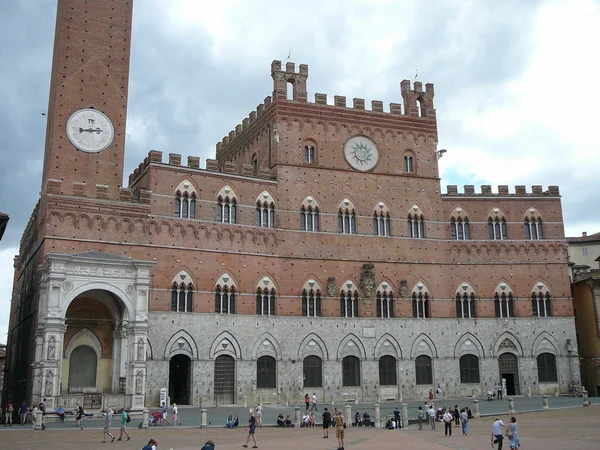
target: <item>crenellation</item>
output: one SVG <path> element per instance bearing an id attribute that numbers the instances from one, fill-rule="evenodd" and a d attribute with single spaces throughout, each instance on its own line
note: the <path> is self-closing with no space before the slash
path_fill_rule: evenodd
<path id="1" fill-rule="evenodd" d="M 260 178 L 269 179 L 271 178 L 271 173 L 269 168 L 265 167 L 260 167 L 258 173 L 258 175 Z"/>
<path id="2" fill-rule="evenodd" d="M 390 108 L 390 113 L 392 114 L 401 115 L 401 104 L 397 103 L 391 103 L 389 104 Z"/>
<path id="3" fill-rule="evenodd" d="M 218 162 L 216 159 L 208 158 L 210 159 L 206 159 L 206 170 L 211 171 L 218 171 Z"/>
<path id="4" fill-rule="evenodd" d="M 498 194 L 501 196 L 508 196 L 509 194 L 509 190 L 508 185 L 499 185 L 498 188 Z"/>
<path id="5" fill-rule="evenodd" d="M 49 194 L 61 194 L 61 190 L 62 180 L 50 179 L 47 181 L 46 188 L 46 192 Z"/>
<path id="6" fill-rule="evenodd" d="M 457 185 L 447 185 L 447 195 L 458 195 Z"/>
<path id="7" fill-rule="evenodd" d="M 264 104 L 259 104 L 256 109 L 256 111 L 257 117 L 261 117 L 263 115 L 264 111 Z"/>
<path id="8" fill-rule="evenodd" d="M 548 190 L 544 193 L 547 195 L 556 196 L 560 196 L 560 193 L 559 186 L 551 185 L 552 186 L 548 186 Z"/>
<path id="9" fill-rule="evenodd" d="M 242 175 L 247 176 L 252 176 L 253 174 L 253 166 L 250 164 L 243 164 L 242 167 Z"/>
<path id="10" fill-rule="evenodd" d="M 533 185 L 532 188 L 532 194 L 535 196 L 543 196 L 543 189 L 541 185 Z"/>
<path id="11" fill-rule="evenodd" d="M 372 111 L 377 112 L 383 112 L 383 102 L 378 100 L 372 100 L 371 104 L 372 106 Z"/>
<path id="12" fill-rule="evenodd" d="M 228 135 L 229 141 L 233 141 L 236 136 L 236 132 L 235 130 L 231 130 Z"/>
<path id="13" fill-rule="evenodd" d="M 355 98 L 353 100 L 353 108 L 356 109 L 364 110 L 365 108 L 365 99 Z"/>
<path id="14" fill-rule="evenodd" d="M 465 185 L 464 188 L 464 194 L 467 195 L 474 195 L 475 193 L 474 185 Z"/>
<path id="15" fill-rule="evenodd" d="M 200 157 L 194 156 L 188 156 L 188 164 L 187 164 L 189 168 L 199 169 L 200 167 Z"/>
<path id="16" fill-rule="evenodd" d="M 402 80 L 401 84 L 401 93 L 404 105 L 404 114 L 419 117 L 435 118 L 436 116 L 435 110 L 433 105 L 434 91 L 434 86 L 431 82 L 426 84 L 426 91 L 423 91 L 422 86 L 422 82 L 415 81 L 412 90 L 411 88 L 411 84 L 409 80 Z"/>
<path id="17" fill-rule="evenodd" d="M 492 193 L 491 185 L 482 185 L 481 187 L 481 191 L 482 195 L 491 195 Z"/>
<path id="18" fill-rule="evenodd" d="M 250 124 L 250 121 L 249 116 L 248 118 L 244 118 L 242 121 L 242 130 L 244 130 L 248 129 Z"/>
<path id="19" fill-rule="evenodd" d="M 73 182 L 73 195 L 79 197 L 85 197 L 86 191 L 85 193 L 86 183 L 84 182 Z"/>
<path id="20" fill-rule="evenodd" d="M 327 94 L 319 93 L 315 93 L 315 103 L 317 104 L 326 105 L 327 103 Z"/>
<path id="21" fill-rule="evenodd" d="M 413 84 L 413 90 L 417 92 L 422 93 L 423 91 L 422 86 L 422 82 L 416 81 Z"/>
<path id="22" fill-rule="evenodd" d="M 492 191 L 491 185 L 481 185 L 481 191 L 476 193 L 473 185 L 466 185 L 463 187 L 464 193 L 459 193 L 456 185 L 447 185 L 447 190 L 445 195 L 452 196 L 495 196 L 504 197 L 513 196 L 520 197 L 543 196 L 560 196 L 559 190 L 558 186 L 549 186 L 547 190 L 543 192 L 543 187 L 539 185 L 532 186 L 532 192 L 528 193 L 525 186 L 521 185 L 515 186 L 515 193 L 510 193 L 508 185 L 498 185 L 498 194 L 494 194 Z"/>
<path id="23" fill-rule="evenodd" d="M 227 173 L 233 173 L 233 174 L 237 173 L 237 168 L 234 162 L 228 161 L 226 163 L 225 161 L 224 171 Z"/>
<path id="24" fill-rule="evenodd" d="M 168 164 L 171 165 L 180 166 L 181 164 L 181 154 L 171 153 L 169 153 L 169 154 Z"/>
<path id="25" fill-rule="evenodd" d="M 346 107 L 347 105 L 345 96 L 341 96 L 338 95 L 334 96 L 334 106 L 342 107 Z"/>
<path id="26" fill-rule="evenodd" d="M 140 189 L 139 192 L 139 199 L 140 203 L 145 204 L 150 204 L 151 202 L 152 191 L 144 189 Z"/>
<path id="27" fill-rule="evenodd" d="M 151 150 L 148 154 L 148 156 L 150 163 L 162 163 L 162 157 L 163 151 Z"/>
<path id="28" fill-rule="evenodd" d="M 239 136 L 241 134 L 243 127 L 242 129 L 242 124 L 237 124 L 235 128 L 235 136 Z"/>
<path id="29" fill-rule="evenodd" d="M 523 185 L 516 185 L 515 188 L 515 195 L 518 196 L 525 196 L 526 194 L 526 187 Z"/>
<path id="30" fill-rule="evenodd" d="M 127 202 L 131 202 L 132 198 L 132 193 L 131 189 L 127 188 L 120 188 L 120 191 L 119 200 Z"/>
<path id="31" fill-rule="evenodd" d="M 249 119 L 250 123 L 252 123 L 256 120 L 257 116 L 257 115 L 256 111 L 251 111 L 249 115 Z"/>
<path id="32" fill-rule="evenodd" d="M 105 200 L 109 198 L 108 192 L 109 186 L 106 184 L 97 184 L 95 185 L 96 189 L 96 198 Z"/>

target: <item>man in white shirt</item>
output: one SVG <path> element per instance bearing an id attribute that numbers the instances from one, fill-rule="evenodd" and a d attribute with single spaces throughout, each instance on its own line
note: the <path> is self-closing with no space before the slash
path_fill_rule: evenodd
<path id="1" fill-rule="evenodd" d="M 436 413 L 433 403 L 430 408 L 427 412 L 429 418 L 429 422 L 431 427 L 431 430 L 435 431 L 436 427 L 435 426 Z"/>
<path id="2" fill-rule="evenodd" d="M 317 404 L 317 400 L 316 393 L 313 393 L 312 398 L 312 402 L 311 409 L 309 410 L 314 411 L 312 410 L 318 411 Z"/>
<path id="3" fill-rule="evenodd" d="M 307 412 L 305 412 L 302 417 L 302 426 L 304 427 L 308 427 L 308 425 L 310 418 Z"/>
<path id="4" fill-rule="evenodd" d="M 501 419 L 497 418 L 494 422 L 492 428 L 492 448 L 497 442 L 498 446 L 498 450 L 502 450 L 503 444 L 503 439 L 504 437 L 502 431 L 502 427 L 505 426 L 505 425 Z"/>
<path id="5" fill-rule="evenodd" d="M 444 413 L 443 418 L 445 429 L 445 436 L 452 436 L 452 427 L 454 418 L 452 414 L 449 409 Z"/>

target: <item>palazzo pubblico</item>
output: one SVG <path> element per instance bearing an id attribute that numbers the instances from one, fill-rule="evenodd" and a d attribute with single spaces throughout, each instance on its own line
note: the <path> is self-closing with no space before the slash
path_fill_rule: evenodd
<path id="1" fill-rule="evenodd" d="M 25 398 L 34 403 L 45 396 L 50 408 L 82 402 L 89 408 L 106 404 L 137 408 L 158 405 L 161 388 L 167 388 L 171 403 L 208 405 L 253 402 L 301 403 L 306 391 L 328 401 L 424 398 L 438 383 L 448 395 L 470 395 L 485 392 L 504 378 L 508 395 L 566 392 L 569 381 L 578 378 L 578 360 L 559 187 L 508 187 L 440 186 L 434 85 L 402 80 L 397 103 L 370 102 L 317 93 L 310 100 L 307 92 L 308 66 L 272 61 L 273 92 L 216 145 L 216 157 L 200 165 L 200 158 L 152 150 L 123 184 L 132 3 L 96 0 L 94 11 L 72 10 L 76 0 L 59 0 L 41 195 L 24 234 L 16 261 L 4 389 L 15 399 Z M 83 35 L 96 46 L 88 52 Z"/>

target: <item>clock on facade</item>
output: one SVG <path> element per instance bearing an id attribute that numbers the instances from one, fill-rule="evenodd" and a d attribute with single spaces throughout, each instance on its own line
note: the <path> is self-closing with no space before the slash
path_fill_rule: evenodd
<path id="1" fill-rule="evenodd" d="M 97 153 L 101 152 L 110 146 L 114 137 L 114 128 L 112 123 L 108 117 L 101 112 L 94 109 L 80 109 L 72 114 L 67 122 L 67 135 L 71 143 L 78 149 L 85 152 L 93 153 Z"/>
<path id="2" fill-rule="evenodd" d="M 347 162 L 355 169 L 361 171 L 368 171 L 373 169 L 377 164 L 379 155 L 377 147 L 375 143 L 371 139 L 364 136 L 354 136 L 347 141 L 344 146 L 344 152 Z"/>

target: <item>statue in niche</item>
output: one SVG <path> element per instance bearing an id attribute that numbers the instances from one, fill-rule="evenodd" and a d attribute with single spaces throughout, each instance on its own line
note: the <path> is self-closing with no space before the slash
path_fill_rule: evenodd
<path id="1" fill-rule="evenodd" d="M 135 388 L 136 394 L 142 394 L 143 376 L 143 372 L 140 370 L 138 370 L 136 375 Z"/>
<path id="2" fill-rule="evenodd" d="M 365 268 L 361 274 L 361 278 L 360 282 L 361 288 L 366 298 L 370 298 L 372 293 L 375 286 L 375 276 L 373 271 L 369 268 Z"/>
<path id="3" fill-rule="evenodd" d="M 327 289 L 329 297 L 334 297 L 336 293 L 336 288 L 335 277 L 329 277 L 328 280 Z"/>
<path id="4" fill-rule="evenodd" d="M 46 374 L 46 376 L 45 395 L 50 396 L 54 395 L 53 394 L 53 373 L 50 369 Z"/>
<path id="5" fill-rule="evenodd" d="M 55 360 L 56 358 L 56 340 L 53 336 L 51 338 L 48 345 L 47 355 L 47 359 L 50 360 Z"/>
<path id="6" fill-rule="evenodd" d="M 145 359 L 144 356 L 145 351 L 143 339 L 139 339 L 138 344 L 137 355 L 137 359 L 138 361 L 142 361 Z"/>

